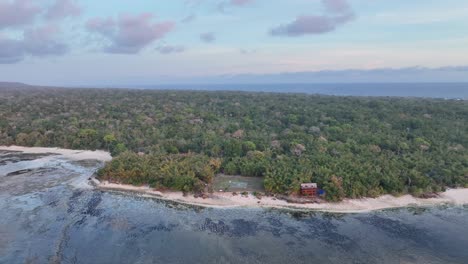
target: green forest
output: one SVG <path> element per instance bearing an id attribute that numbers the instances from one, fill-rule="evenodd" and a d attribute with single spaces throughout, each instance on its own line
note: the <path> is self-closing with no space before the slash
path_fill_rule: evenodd
<path id="1" fill-rule="evenodd" d="M 444 99 L 347 97 L 275 93 L 168 91 L 116 89 L 68 89 L 39 88 L 0 89 L 0 145 L 12 145 L 109 150 L 115 158 L 98 173 L 102 179 L 138 185 L 147 184 L 156 188 L 195 192 L 209 191 L 210 184 L 217 173 L 258 177 L 263 177 L 266 191 L 272 194 L 293 194 L 299 191 L 301 182 L 315 182 L 326 191 L 327 200 L 338 201 L 344 198 L 375 197 L 386 193 L 397 195 L 409 193 L 418 196 L 428 193 L 441 191 L 448 187 L 468 187 L 468 102 Z"/>

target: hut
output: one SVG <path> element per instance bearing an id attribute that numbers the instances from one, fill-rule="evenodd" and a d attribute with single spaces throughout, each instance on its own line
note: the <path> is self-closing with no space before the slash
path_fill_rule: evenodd
<path id="1" fill-rule="evenodd" d="M 306 196 L 317 196 L 317 190 L 318 192 L 317 183 L 304 183 L 302 184 L 301 185 L 301 195 Z"/>

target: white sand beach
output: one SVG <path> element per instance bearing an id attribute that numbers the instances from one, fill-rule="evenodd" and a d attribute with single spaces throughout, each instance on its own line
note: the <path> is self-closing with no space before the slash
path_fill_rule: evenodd
<path id="1" fill-rule="evenodd" d="M 105 161 L 103 162 L 110 161 L 112 158 L 109 152 L 98 150 L 94 151 L 84 150 L 75 150 L 56 148 L 29 147 L 15 146 L 0 146 L 0 150 L 7 151 L 19 151 L 24 153 L 35 154 L 43 154 L 50 153 L 60 155 L 67 159 L 74 160 L 92 160 Z"/>
<path id="2" fill-rule="evenodd" d="M 247 196 L 238 195 L 228 192 L 215 192 L 208 198 L 196 198 L 192 195 L 184 196 L 182 192 L 162 192 L 154 190 L 148 187 L 142 187 L 104 182 L 93 179 L 94 185 L 101 189 L 108 190 L 130 192 L 134 192 L 144 196 L 153 197 L 163 200 L 167 200 L 197 206 L 219 208 L 234 208 L 238 207 L 251 208 L 259 207 L 266 208 L 292 209 L 344 213 L 357 213 L 394 208 L 411 207 L 423 207 L 447 204 L 458 205 L 468 204 L 468 189 L 451 189 L 439 194 L 437 198 L 422 199 L 407 195 L 396 197 L 389 195 L 385 195 L 377 198 L 347 199 L 338 203 L 331 203 L 327 202 L 321 203 L 302 204 L 288 203 L 287 201 L 278 199 L 274 197 L 265 196 L 260 199 L 251 194 Z"/>
<path id="3" fill-rule="evenodd" d="M 347 199 L 341 202 L 335 203 L 324 202 L 320 203 L 300 204 L 292 203 L 270 196 L 263 196 L 260 200 L 251 193 L 245 196 L 239 194 L 235 195 L 231 192 L 216 192 L 212 194 L 207 198 L 196 198 L 191 194 L 184 196 L 182 192 L 161 192 L 145 186 L 140 187 L 106 182 L 101 182 L 95 178 L 88 181 L 89 175 L 85 175 L 76 179 L 77 183 L 73 185 L 82 188 L 98 188 L 104 190 L 108 190 L 135 193 L 139 195 L 186 204 L 205 207 L 226 208 L 271 208 L 290 209 L 347 213 L 355 213 L 394 208 L 409 207 L 419 206 L 420 207 L 441 205 L 445 204 L 460 205 L 468 204 L 468 189 L 450 189 L 440 194 L 436 197 L 427 199 L 418 198 L 408 195 L 397 197 L 386 195 L 377 198 Z M 18 146 L 0 146 L 0 150 L 9 151 L 20 151 L 25 153 L 38 154 L 52 153 L 60 156 L 60 158 L 77 161 L 82 160 L 96 160 L 104 162 L 109 161 L 113 158 L 108 152 L 102 151 L 72 150 L 67 149 L 53 148 L 22 147 Z M 41 158 L 41 162 L 47 162 L 50 158 Z"/>

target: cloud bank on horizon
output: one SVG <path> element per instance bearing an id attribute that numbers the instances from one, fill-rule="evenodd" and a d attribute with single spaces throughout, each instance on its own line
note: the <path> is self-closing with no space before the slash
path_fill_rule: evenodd
<path id="1" fill-rule="evenodd" d="M 0 80 L 29 82 L 42 84 L 81 85 L 108 82 L 125 83 L 177 82 L 181 80 L 228 80 L 218 76 L 237 76 L 237 80 L 250 80 L 245 76 L 264 76 L 288 82 L 294 77 L 301 81 L 300 73 L 307 73 L 307 81 L 321 80 L 326 72 L 333 72 L 332 78 L 348 81 L 359 79 L 371 81 L 385 80 L 381 69 L 394 69 L 391 73 L 394 78 L 408 79 L 413 75 L 416 82 L 429 78 L 420 70 L 416 73 L 413 66 L 436 71 L 439 80 L 468 80 L 467 67 L 449 67 L 468 65 L 468 39 L 466 29 L 468 25 L 468 3 L 457 0 L 440 1 L 436 0 L 395 1 L 375 0 L 286 0 L 282 1 L 254 0 L 181 0 L 165 1 L 143 0 L 137 2 L 126 0 L 116 2 L 85 0 L 0 0 Z M 253 81 L 263 79 L 256 77 Z"/>

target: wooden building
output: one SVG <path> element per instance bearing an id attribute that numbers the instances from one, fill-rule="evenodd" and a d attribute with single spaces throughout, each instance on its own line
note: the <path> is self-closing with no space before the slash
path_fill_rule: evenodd
<path id="1" fill-rule="evenodd" d="M 303 183 L 305 184 L 301 184 L 301 195 L 306 196 L 317 196 L 318 188 L 316 183 Z"/>

